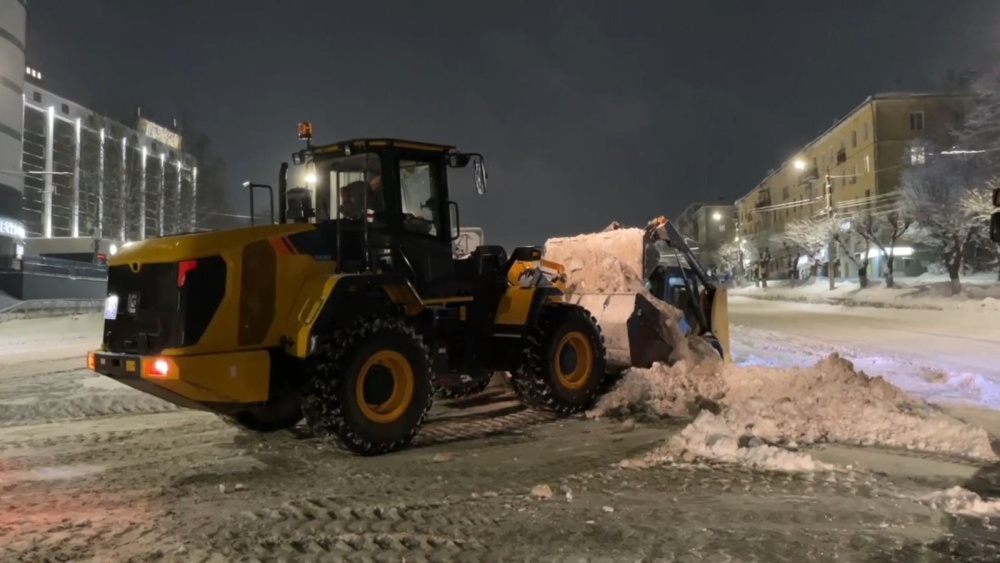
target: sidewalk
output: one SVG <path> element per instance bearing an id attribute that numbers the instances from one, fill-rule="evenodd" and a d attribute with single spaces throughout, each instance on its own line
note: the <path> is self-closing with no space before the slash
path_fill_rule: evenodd
<path id="1" fill-rule="evenodd" d="M 730 289 L 729 294 L 759 299 L 852 306 L 861 306 L 885 308 L 976 311 L 995 313 L 1000 311 L 1000 286 L 995 272 L 975 274 L 961 278 L 962 293 L 952 297 L 948 275 L 926 274 L 916 277 L 896 277 L 896 287 L 890 289 L 885 287 L 885 281 L 880 278 L 869 280 L 869 287 L 861 290 L 857 279 L 838 280 L 833 291 L 829 290 L 829 281 L 825 278 L 802 281 L 792 288 L 787 280 L 769 280 L 767 289 L 751 285 L 740 288 Z"/>

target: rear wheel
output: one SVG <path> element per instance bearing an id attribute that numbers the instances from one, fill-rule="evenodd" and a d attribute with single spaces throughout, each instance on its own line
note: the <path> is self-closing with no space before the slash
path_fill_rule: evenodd
<path id="1" fill-rule="evenodd" d="M 306 420 L 311 430 L 318 435 L 336 435 L 350 450 L 363 455 L 377 455 L 392 452 L 408 445 L 423 424 L 432 403 L 431 362 L 422 338 L 401 319 L 391 318 L 368 318 L 326 340 L 316 352 L 313 364 L 313 374 L 303 401 Z"/>
<path id="2" fill-rule="evenodd" d="M 548 304 L 542 307 L 537 324 L 528 336 L 520 367 L 512 373 L 511 381 L 514 389 L 523 402 L 530 406 L 563 414 L 573 414 L 589 408 L 603 389 L 606 375 L 606 352 L 604 340 L 596 321 L 587 310 L 576 305 Z"/>

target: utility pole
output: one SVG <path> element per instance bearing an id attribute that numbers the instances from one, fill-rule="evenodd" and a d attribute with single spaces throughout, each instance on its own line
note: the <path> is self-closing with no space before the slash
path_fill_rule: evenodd
<path id="1" fill-rule="evenodd" d="M 833 186 L 829 171 L 829 166 L 827 166 L 825 181 L 826 215 L 830 224 L 830 228 L 834 228 L 833 226 L 834 216 L 833 211 L 832 192 Z M 835 272 L 834 253 L 836 249 L 832 235 L 828 243 L 827 255 L 828 261 L 828 267 L 829 289 L 834 291 L 835 287 Z"/>

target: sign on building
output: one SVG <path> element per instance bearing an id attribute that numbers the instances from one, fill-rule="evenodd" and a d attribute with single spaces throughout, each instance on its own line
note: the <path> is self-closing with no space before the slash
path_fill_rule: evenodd
<path id="1" fill-rule="evenodd" d="M 4 236 L 20 240 L 24 239 L 26 236 L 26 229 L 22 223 L 5 217 L 0 217 L 0 236 Z"/>
<path id="2" fill-rule="evenodd" d="M 155 140 L 176 150 L 181 150 L 181 139 L 180 135 L 164 127 L 152 122 L 145 118 L 140 118 L 138 122 L 138 130 L 146 136 Z"/>

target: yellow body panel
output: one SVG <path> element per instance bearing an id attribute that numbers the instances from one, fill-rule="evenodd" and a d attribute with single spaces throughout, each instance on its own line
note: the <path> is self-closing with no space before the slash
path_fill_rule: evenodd
<path id="1" fill-rule="evenodd" d="M 110 266 L 127 265 L 133 269 L 140 269 L 144 264 L 174 262 L 217 255 L 225 259 L 227 271 L 225 296 L 198 344 L 181 349 L 166 349 L 162 354 L 166 356 L 195 355 L 274 347 L 281 344 L 283 336 L 293 336 L 296 332 L 287 333 L 286 313 L 293 310 L 297 301 L 308 292 L 303 291 L 304 280 L 334 275 L 336 264 L 331 261 L 317 261 L 310 255 L 296 254 L 281 243 L 274 244 L 276 265 L 274 316 L 263 340 L 244 346 L 238 343 L 244 247 L 262 240 L 273 239 L 315 229 L 311 224 L 286 224 L 254 227 L 151 239 L 126 245 L 109 262 Z"/>
<path id="2" fill-rule="evenodd" d="M 108 258 L 108 265 L 112 266 L 151 263 L 169 263 L 215 255 L 225 248 L 239 253 L 246 244 L 265 238 L 288 235 L 311 230 L 315 227 L 310 224 L 298 223 L 296 224 L 270 225 L 207 232 L 148 239 L 127 243 L 114 255 Z"/>
<path id="3" fill-rule="evenodd" d="M 504 295 L 500 300 L 494 321 L 498 325 L 511 325 L 522 326 L 527 324 L 532 300 L 537 288 L 528 287 L 528 288 L 515 287 L 508 287 Z"/>
<path id="4" fill-rule="evenodd" d="M 309 353 L 309 336 L 313 326 L 327 299 L 342 276 L 334 275 L 319 275 L 307 279 L 296 294 L 296 298 L 293 305 L 287 309 L 280 309 L 288 312 L 284 322 L 282 332 L 290 336 L 292 340 L 285 345 L 287 353 L 298 358 L 306 358 Z"/>
<path id="5" fill-rule="evenodd" d="M 178 356 L 166 358 L 170 365 L 170 370 L 166 377 L 142 375 L 143 379 L 197 402 L 229 402 L 246 403 L 267 401 L 269 393 L 270 357 L 265 350 L 195 356 Z"/>
<path id="6" fill-rule="evenodd" d="M 557 288 L 564 292 L 566 291 L 566 282 L 565 267 L 560 263 L 544 259 L 530 261 L 518 261 L 514 262 L 508 271 L 507 280 L 512 285 L 517 285 L 522 274 L 529 269 L 540 269 L 545 277 Z"/>

